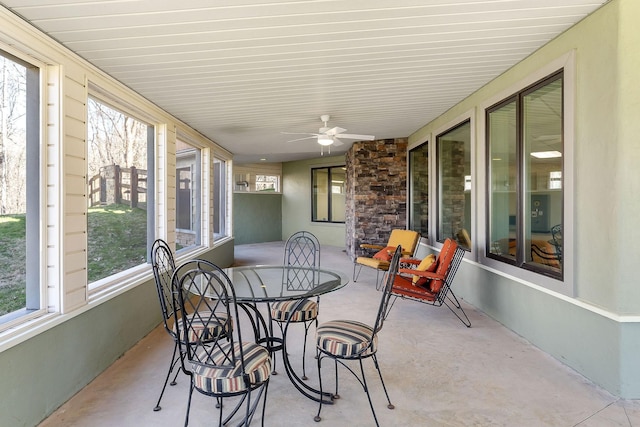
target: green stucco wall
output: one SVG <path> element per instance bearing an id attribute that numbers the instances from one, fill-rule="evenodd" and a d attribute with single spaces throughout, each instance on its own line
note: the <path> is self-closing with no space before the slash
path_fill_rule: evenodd
<path id="1" fill-rule="evenodd" d="M 640 15 L 640 2 L 633 0 L 614 0 L 418 131 L 409 138 L 410 146 L 426 140 L 435 130 L 471 110 L 476 123 L 482 123 L 484 112 L 483 105 L 491 98 L 509 95 L 509 89 L 550 63 L 572 52 L 575 58 L 575 85 L 567 92 L 574 95 L 575 112 L 569 112 L 575 119 L 574 129 L 564 129 L 574 133 L 573 158 L 572 167 L 573 203 L 565 212 L 565 224 L 572 224 L 572 233 L 566 236 L 573 249 L 565 261 L 573 273 L 566 276 L 568 293 L 563 295 L 475 263 L 466 262 L 456 282 L 457 294 L 525 338 L 611 392 L 625 398 L 640 398 L 640 365 L 636 362 L 640 346 L 640 290 L 635 262 L 640 251 L 640 228 L 636 225 L 640 212 L 640 198 L 635 196 L 640 189 L 640 145 L 637 140 L 640 132 L 640 85 L 636 84 L 640 63 L 640 33 L 636 28 Z M 485 139 L 477 126 L 476 142 Z M 483 149 L 479 148 L 476 156 L 484 156 Z M 472 262 L 477 254 L 469 256 Z"/>
<path id="2" fill-rule="evenodd" d="M 244 244 L 277 241 L 282 240 L 282 194 L 256 193 L 234 193 L 233 200 L 233 223 L 235 243 L 239 245 Z"/>
<path id="3" fill-rule="evenodd" d="M 316 222 L 311 221 L 311 169 L 317 167 L 336 166 L 345 165 L 346 162 L 344 156 L 335 156 L 331 157 L 322 157 L 310 160 L 283 163 L 283 189 L 282 212 L 282 235 L 284 240 L 297 231 L 304 230 L 311 232 L 318 238 L 321 244 L 334 246 L 345 247 L 345 225 Z"/>

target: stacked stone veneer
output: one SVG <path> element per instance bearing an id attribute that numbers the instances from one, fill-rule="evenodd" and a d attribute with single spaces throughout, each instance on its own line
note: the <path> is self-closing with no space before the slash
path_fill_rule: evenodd
<path id="1" fill-rule="evenodd" d="M 406 229 L 407 205 L 407 138 L 355 142 L 346 155 L 346 167 L 347 171 L 346 186 L 346 239 L 347 253 L 353 258 L 360 255 L 359 244 L 364 243 L 386 244 L 392 229 Z"/>

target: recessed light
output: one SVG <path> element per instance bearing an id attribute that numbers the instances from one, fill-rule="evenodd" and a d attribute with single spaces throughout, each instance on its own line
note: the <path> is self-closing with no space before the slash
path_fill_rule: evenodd
<path id="1" fill-rule="evenodd" d="M 562 153 L 558 151 L 544 151 L 542 152 L 533 152 L 532 151 L 531 156 L 541 159 L 556 158 L 562 157 Z"/>

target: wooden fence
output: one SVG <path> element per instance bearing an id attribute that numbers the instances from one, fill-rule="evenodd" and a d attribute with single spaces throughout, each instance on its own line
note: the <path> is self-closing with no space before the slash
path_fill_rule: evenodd
<path id="1" fill-rule="evenodd" d="M 118 165 L 105 166 L 100 168 L 99 173 L 91 178 L 88 183 L 89 191 L 89 207 L 102 206 L 113 204 L 126 204 L 133 208 L 135 207 L 146 209 L 147 199 L 147 171 L 133 167 L 127 168 L 122 168 Z"/>

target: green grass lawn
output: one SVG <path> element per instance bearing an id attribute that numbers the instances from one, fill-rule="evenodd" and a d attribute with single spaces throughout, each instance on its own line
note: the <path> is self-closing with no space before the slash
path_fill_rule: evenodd
<path id="1" fill-rule="evenodd" d="M 138 208 L 133 209 L 123 205 L 111 205 L 104 207 L 88 209 L 88 233 L 89 237 L 88 248 L 88 277 L 89 283 L 146 262 L 147 253 L 146 240 L 147 224 L 146 211 Z"/>
<path id="2" fill-rule="evenodd" d="M 119 205 L 112 205 L 104 207 L 88 209 L 88 279 L 89 283 L 146 262 L 147 251 L 146 242 L 147 221 L 145 210 Z M 0 217 L 0 266 L 4 272 L 0 279 L 0 316 L 25 307 L 26 303 L 25 292 L 26 259 L 25 238 L 25 215 L 6 215 Z"/>
<path id="3" fill-rule="evenodd" d="M 5 215 L 0 217 L 0 263 L 3 273 L 0 277 L 0 315 L 25 307 L 26 303 L 25 286 L 26 263 L 25 234 L 25 215 Z"/>

